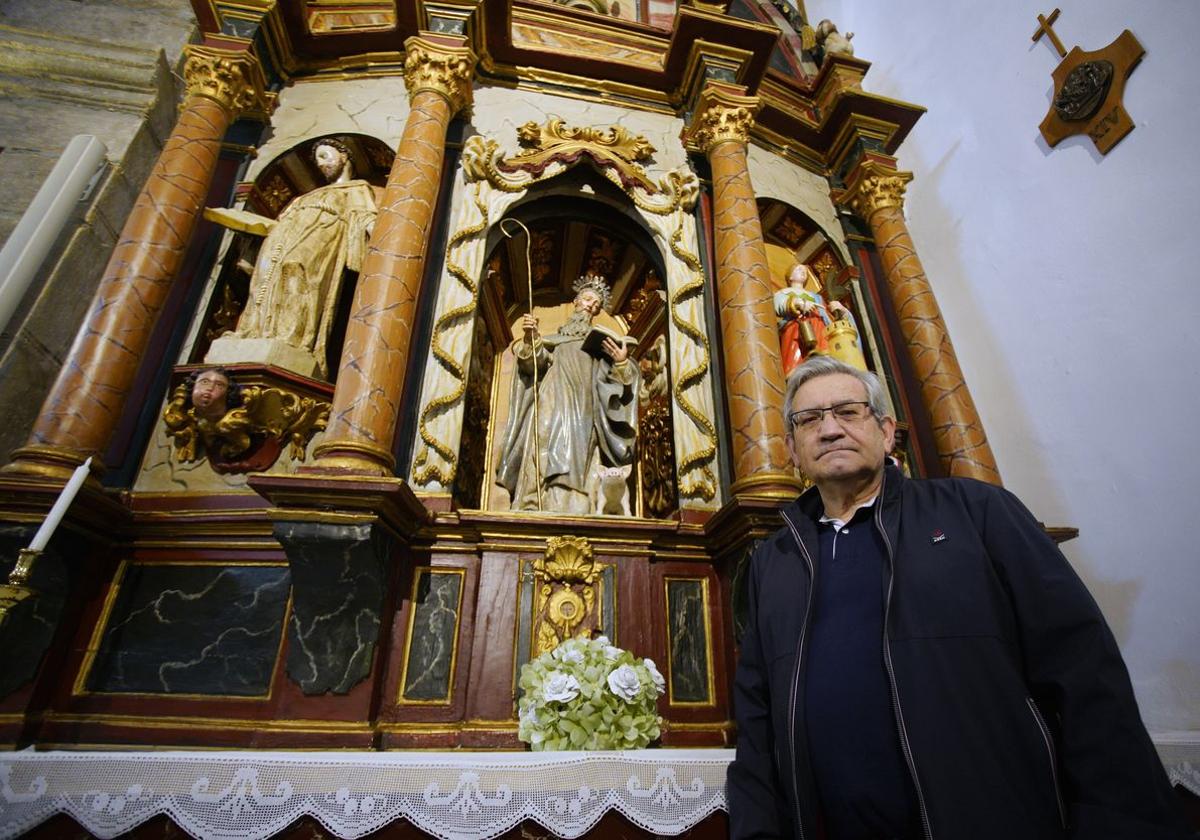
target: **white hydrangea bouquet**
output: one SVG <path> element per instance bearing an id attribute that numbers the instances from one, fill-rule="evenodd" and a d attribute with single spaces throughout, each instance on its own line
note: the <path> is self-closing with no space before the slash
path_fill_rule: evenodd
<path id="1" fill-rule="evenodd" d="M 642 749 L 659 736 L 662 719 L 656 712 L 656 698 L 665 691 L 665 680 L 651 659 L 638 660 L 630 653 L 613 645 L 605 636 L 592 639 L 580 637 L 567 640 L 522 667 L 519 684 L 524 692 L 519 704 L 519 739 L 530 744 L 533 751 Z"/>

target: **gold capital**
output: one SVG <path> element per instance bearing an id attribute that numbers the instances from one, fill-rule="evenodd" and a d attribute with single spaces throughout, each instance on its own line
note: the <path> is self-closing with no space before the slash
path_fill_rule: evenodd
<path id="1" fill-rule="evenodd" d="M 714 86 L 708 86 L 701 92 L 693 118 L 685 130 L 684 137 L 685 145 L 689 150 L 706 154 L 721 143 L 734 142 L 745 146 L 748 142 L 755 115 L 762 104 L 758 97 L 740 95 Z"/>
<path id="2" fill-rule="evenodd" d="M 418 36 L 414 36 L 405 41 L 406 54 L 404 74 L 410 102 L 419 91 L 429 90 L 447 99 L 454 114 L 470 104 L 472 95 L 472 80 L 477 57 L 469 47 L 456 47 L 443 44 Z"/>
<path id="3" fill-rule="evenodd" d="M 184 77 L 188 96 L 201 96 L 215 101 L 229 112 L 234 119 L 243 114 L 269 114 L 274 107 L 276 95 L 266 90 L 266 79 L 258 60 L 249 52 L 242 50 L 229 50 L 190 44 L 185 49 Z"/>
<path id="4" fill-rule="evenodd" d="M 869 220 L 870 216 L 879 210 L 893 207 L 902 208 L 907 183 L 913 179 L 912 173 L 896 170 L 876 161 L 865 161 L 855 169 L 845 189 L 834 194 L 835 203 L 848 206 L 864 220 Z"/>

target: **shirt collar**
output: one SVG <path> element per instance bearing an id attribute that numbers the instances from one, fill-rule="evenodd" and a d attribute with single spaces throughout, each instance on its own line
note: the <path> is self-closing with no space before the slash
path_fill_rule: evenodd
<path id="1" fill-rule="evenodd" d="M 832 524 L 837 531 L 841 531 L 852 518 L 857 514 L 859 510 L 872 507 L 878 498 L 878 493 L 858 506 L 850 515 L 850 519 L 844 520 L 829 517 L 823 514 L 818 519 L 818 524 L 824 524 L 828 523 Z"/>

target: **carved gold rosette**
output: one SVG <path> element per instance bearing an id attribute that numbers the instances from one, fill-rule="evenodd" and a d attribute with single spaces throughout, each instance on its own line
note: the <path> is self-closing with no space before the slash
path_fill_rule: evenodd
<path id="1" fill-rule="evenodd" d="M 553 119 L 541 127 L 530 122 L 519 129 L 525 150 L 509 158 L 496 140 L 476 134 L 466 140 L 462 158 L 464 192 L 446 249 L 445 274 L 431 344 L 431 360 L 425 371 L 416 451 L 411 476 L 414 485 L 429 492 L 450 489 L 457 470 L 457 448 L 471 347 L 472 323 L 478 304 L 477 278 L 483 273 L 487 231 L 532 186 L 565 173 L 583 160 L 627 194 L 658 241 L 664 244 L 671 329 L 672 396 L 676 402 L 675 433 L 680 497 L 711 503 L 717 498 L 717 482 L 712 466 L 717 451 L 710 373 L 710 351 L 705 330 L 702 296 L 703 282 L 692 209 L 697 199 L 699 186 L 695 174 L 682 166 L 653 181 L 638 164 L 653 152 L 649 141 L 618 128 L 572 128 Z"/>
<path id="2" fill-rule="evenodd" d="M 198 45 L 190 45 L 185 48 L 184 76 L 187 96 L 200 96 L 213 100 L 230 112 L 234 118 L 245 113 L 268 115 L 274 108 L 276 95 L 266 90 L 266 80 L 260 64 L 251 53 L 239 50 L 228 50 Z"/>
<path id="3" fill-rule="evenodd" d="M 534 561 L 533 568 L 535 587 L 531 659 L 553 649 L 561 642 L 599 626 L 596 606 L 598 599 L 599 569 L 595 561 L 593 549 L 586 537 L 550 537 L 543 556 Z"/>
<path id="4" fill-rule="evenodd" d="M 685 146 L 692 151 L 706 154 L 721 143 L 734 142 L 745 146 L 749 141 L 750 131 L 754 123 L 754 117 L 761 105 L 758 97 L 742 96 L 720 88 L 709 86 L 702 91 L 692 120 L 685 131 Z"/>
<path id="5" fill-rule="evenodd" d="M 470 48 L 448 46 L 414 35 L 405 42 L 406 53 L 404 76 L 410 102 L 419 91 L 426 90 L 439 94 L 449 102 L 453 113 L 457 113 L 471 103 L 472 80 L 477 57 Z"/>
<path id="6" fill-rule="evenodd" d="M 173 441 L 176 459 L 181 462 L 194 462 L 207 456 L 214 469 L 224 472 L 241 472 L 264 469 L 276 460 L 283 446 L 287 445 L 292 459 L 304 460 L 307 446 L 314 435 L 326 427 L 331 405 L 326 401 L 299 395 L 284 389 L 257 385 L 245 386 L 241 389 L 242 403 L 215 420 L 200 417 L 188 405 L 190 399 L 189 384 L 185 381 L 176 387 L 163 415 L 166 433 Z"/>
<path id="7" fill-rule="evenodd" d="M 881 163 L 869 160 L 857 168 L 845 190 L 834 196 L 837 203 L 847 205 L 862 219 L 867 220 L 878 210 L 890 207 L 903 207 L 906 184 L 913 179 L 912 173 L 895 170 Z"/>

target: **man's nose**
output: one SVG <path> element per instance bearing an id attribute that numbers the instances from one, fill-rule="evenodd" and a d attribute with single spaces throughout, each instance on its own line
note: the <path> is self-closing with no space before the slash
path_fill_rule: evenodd
<path id="1" fill-rule="evenodd" d="M 826 410 L 822 414 L 819 424 L 818 431 L 821 438 L 836 438 L 842 436 L 845 430 L 842 426 L 835 418 L 832 410 Z"/>

